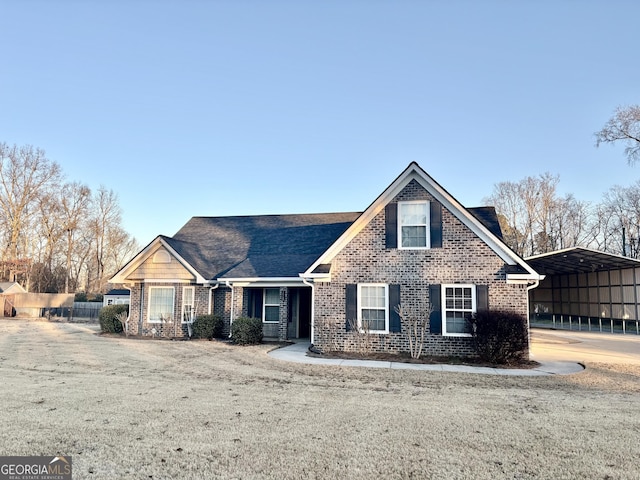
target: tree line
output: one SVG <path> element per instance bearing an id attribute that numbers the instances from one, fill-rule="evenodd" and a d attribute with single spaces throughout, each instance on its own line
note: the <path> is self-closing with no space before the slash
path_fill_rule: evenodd
<path id="1" fill-rule="evenodd" d="M 496 208 L 505 241 L 515 252 L 524 257 L 577 246 L 588 247 L 633 258 L 640 258 L 640 180 L 628 187 L 614 186 L 604 194 L 601 202 L 595 205 L 576 199 L 572 194 L 560 196 L 557 191 L 560 176 L 547 173 L 532 177 L 527 177 L 519 181 L 508 181 L 495 184 L 491 195 L 484 200 Z M 628 163 L 632 165 L 640 159 L 640 106 L 633 105 L 628 107 L 619 107 L 602 129 L 595 134 L 597 146 L 606 143 L 623 143 Z"/>
<path id="2" fill-rule="evenodd" d="M 139 251 L 139 244 L 122 227 L 122 213 L 116 193 L 102 185 L 94 193 L 83 182 L 66 182 L 60 165 L 48 158 L 43 150 L 29 145 L 17 146 L 0 143 L 0 281 L 19 281 L 29 291 L 38 293 L 105 292 L 108 279 Z M 640 180 L 628 187 L 615 186 L 605 193 L 601 203 L 594 205 L 577 199 L 572 195 L 558 196 L 559 176 L 545 173 L 538 176 L 498 183 L 486 201 L 496 207 L 505 242 L 518 254 L 525 257 L 570 247 L 583 246 L 640 259 Z M 596 146 L 606 143 L 623 143 L 628 163 L 633 164 L 640 159 L 640 105 L 618 108 L 600 131 L 596 133 Z"/>
<path id="3" fill-rule="evenodd" d="M 0 259 L 0 280 L 5 281 L 17 281 L 32 293 L 71 293 L 79 291 L 90 293 L 104 293 L 107 288 L 107 281 L 139 248 L 137 241 L 122 228 L 122 212 L 115 192 L 102 186 L 95 192 L 79 181 L 65 181 L 61 166 L 48 158 L 43 150 L 29 145 L 21 146 L 0 143 Z"/>

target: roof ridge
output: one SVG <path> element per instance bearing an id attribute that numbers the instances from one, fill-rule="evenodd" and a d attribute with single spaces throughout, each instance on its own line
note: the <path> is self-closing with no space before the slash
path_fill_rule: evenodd
<path id="1" fill-rule="evenodd" d="M 325 212 L 303 213 L 293 213 L 271 214 L 263 214 L 241 215 L 196 215 L 191 217 L 192 219 L 199 218 L 240 218 L 273 217 L 282 217 L 305 216 L 337 215 L 346 215 L 361 214 L 363 211 L 341 211 L 339 212 Z"/>

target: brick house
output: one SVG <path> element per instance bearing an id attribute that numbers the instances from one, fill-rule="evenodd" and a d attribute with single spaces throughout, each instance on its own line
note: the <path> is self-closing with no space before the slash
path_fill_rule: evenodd
<path id="1" fill-rule="evenodd" d="M 110 282 L 126 286 L 131 292 L 130 323 L 133 334 L 185 336 L 187 320 L 203 313 L 219 314 L 228 326 L 241 315 L 262 318 L 265 336 L 282 340 L 307 337 L 320 350 L 353 350 L 364 336 L 372 351 L 402 352 L 408 350 L 407 329 L 395 308 L 400 305 L 409 318 L 429 315 L 425 355 L 471 354 L 470 338 L 464 319 L 467 314 L 488 307 L 506 309 L 528 315 L 528 290 L 536 286 L 542 277 L 503 243 L 494 208 L 466 209 L 415 163 L 411 163 L 364 212 L 298 215 L 273 215 L 230 217 L 194 217 L 172 237 L 158 236 L 113 277 Z"/>

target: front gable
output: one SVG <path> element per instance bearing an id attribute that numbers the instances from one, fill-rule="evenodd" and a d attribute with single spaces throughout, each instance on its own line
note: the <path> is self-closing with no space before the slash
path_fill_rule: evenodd
<path id="1" fill-rule="evenodd" d="M 187 262 L 161 237 L 158 237 L 153 241 L 120 270 L 109 282 L 114 283 L 124 284 L 142 282 L 205 283 L 205 279 Z"/>
<path id="2" fill-rule="evenodd" d="M 341 237 L 300 276 L 309 278 L 318 277 L 316 270 L 320 265 L 328 264 L 361 232 L 377 217 L 385 216 L 385 226 L 379 234 L 383 239 L 386 247 L 398 247 L 397 216 L 398 202 L 416 200 L 423 200 L 429 203 L 429 241 L 426 248 L 442 247 L 442 211 L 447 212 L 484 244 L 507 265 L 507 280 L 511 283 L 528 283 L 538 281 L 541 277 L 529 266 L 481 221 L 465 208 L 414 162 L 370 205 Z M 517 273 L 509 273 L 510 268 Z M 460 239 L 451 238 L 455 241 Z"/>
<path id="3" fill-rule="evenodd" d="M 191 282 L 195 281 L 195 275 L 187 270 L 183 265 L 164 248 L 160 247 L 155 251 L 143 262 L 127 276 L 127 280 L 134 281 L 153 281 L 164 280 L 187 281 Z"/>

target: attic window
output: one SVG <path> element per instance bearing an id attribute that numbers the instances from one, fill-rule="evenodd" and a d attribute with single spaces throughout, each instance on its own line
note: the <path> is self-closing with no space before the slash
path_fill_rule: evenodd
<path id="1" fill-rule="evenodd" d="M 400 248 L 407 249 L 430 248 L 430 206 L 429 202 L 423 201 L 407 201 L 398 203 L 398 237 L 400 240 Z"/>
<path id="2" fill-rule="evenodd" d="M 154 254 L 153 259 L 153 263 L 171 263 L 171 257 L 169 253 L 167 251 L 163 250 L 159 250 Z"/>

